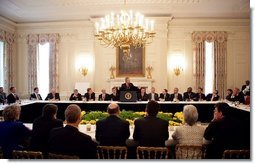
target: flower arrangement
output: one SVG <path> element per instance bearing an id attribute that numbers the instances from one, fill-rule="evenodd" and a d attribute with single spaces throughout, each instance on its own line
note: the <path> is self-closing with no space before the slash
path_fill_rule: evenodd
<path id="1" fill-rule="evenodd" d="M 109 114 L 106 112 L 96 111 L 92 111 L 86 114 L 86 113 L 84 110 L 81 115 L 81 120 L 82 118 L 81 124 L 92 124 L 92 125 L 96 124 L 96 121 L 106 118 Z M 157 116 L 157 117 L 165 120 L 168 121 L 170 126 L 179 126 L 183 124 L 184 122 L 183 113 L 181 112 L 176 112 L 173 116 L 173 113 L 161 112 L 159 112 Z M 128 121 L 130 125 L 133 125 L 135 119 L 141 118 L 146 116 L 146 112 L 137 112 L 122 110 L 119 116 L 123 119 Z"/>

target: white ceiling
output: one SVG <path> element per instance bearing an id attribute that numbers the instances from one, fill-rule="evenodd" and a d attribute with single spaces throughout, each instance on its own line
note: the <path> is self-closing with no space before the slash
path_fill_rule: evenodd
<path id="1" fill-rule="evenodd" d="M 117 12 L 124 8 L 124 0 L 0 0 L 0 16 L 4 17 L 16 23 L 35 22 L 61 21 L 80 20 L 87 20 L 91 18 L 104 16 L 112 11 Z M 147 16 L 172 16 L 176 18 L 191 18 L 189 17 L 198 18 L 250 18 L 250 0 L 127 0 L 127 8 L 132 10 L 141 12 Z"/>

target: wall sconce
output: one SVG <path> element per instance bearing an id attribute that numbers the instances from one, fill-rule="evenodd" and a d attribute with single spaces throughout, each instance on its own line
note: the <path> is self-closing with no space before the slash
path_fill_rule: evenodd
<path id="1" fill-rule="evenodd" d="M 84 67 L 81 67 L 79 70 L 82 75 L 85 76 L 86 76 L 88 72 L 88 68 Z"/>
<path id="2" fill-rule="evenodd" d="M 147 79 L 152 79 L 152 77 L 151 73 L 153 69 L 152 66 L 148 65 L 150 66 L 146 67 L 147 75 Z"/>
<path id="3" fill-rule="evenodd" d="M 110 78 L 110 79 L 114 79 L 115 78 L 114 71 L 117 69 L 113 66 L 111 66 L 109 70 L 110 70 L 111 73 Z"/>
<path id="4" fill-rule="evenodd" d="M 185 60 L 182 54 L 174 54 L 170 56 L 169 59 L 168 63 L 170 70 L 174 70 L 173 71 L 176 76 L 179 76 L 183 71 L 185 67 Z"/>
<path id="5" fill-rule="evenodd" d="M 181 66 L 175 66 L 177 67 L 173 68 L 174 74 L 177 76 L 179 76 L 182 71 L 183 71 L 183 67 L 182 69 Z"/>

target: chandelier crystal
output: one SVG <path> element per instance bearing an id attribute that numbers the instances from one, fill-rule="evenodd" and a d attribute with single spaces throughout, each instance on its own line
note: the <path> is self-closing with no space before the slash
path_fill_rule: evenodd
<path id="1" fill-rule="evenodd" d="M 100 21 L 95 23 L 96 32 L 95 33 L 95 38 L 99 40 L 102 45 L 111 46 L 122 49 L 123 50 L 123 54 L 130 54 L 130 46 L 134 46 L 135 48 L 139 47 L 143 47 L 148 44 L 152 42 L 153 37 L 155 37 L 154 26 L 154 22 L 153 20 L 145 19 L 143 15 L 137 12 L 136 13 L 131 10 L 130 11 L 122 10 L 121 11 L 121 12 L 117 14 L 113 13 L 113 12 L 109 14 L 102 18 L 101 19 Z M 124 6 L 126 6 L 126 0 L 124 2 Z"/>

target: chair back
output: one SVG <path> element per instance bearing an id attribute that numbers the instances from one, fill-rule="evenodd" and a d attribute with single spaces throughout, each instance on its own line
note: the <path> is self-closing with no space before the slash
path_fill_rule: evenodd
<path id="1" fill-rule="evenodd" d="M 43 159 L 43 157 L 42 152 L 36 151 L 23 151 L 13 150 L 13 151 L 12 155 L 13 159 Z"/>
<path id="2" fill-rule="evenodd" d="M 123 146 L 97 146 L 97 155 L 98 159 L 127 159 L 127 148 Z"/>
<path id="3" fill-rule="evenodd" d="M 168 159 L 168 152 L 169 154 L 168 148 L 164 147 L 144 147 L 138 146 L 136 150 L 137 158 L 138 159 Z"/>
<path id="4" fill-rule="evenodd" d="M 202 145 L 193 145 L 181 144 L 177 144 L 175 147 L 175 153 L 176 159 L 201 159 L 205 158 L 205 147 Z"/>
<path id="5" fill-rule="evenodd" d="M 79 157 L 78 156 L 66 155 L 61 154 L 49 153 L 48 158 L 51 159 L 79 159 Z"/>
<path id="6" fill-rule="evenodd" d="M 223 153 L 223 157 L 221 158 L 226 159 L 250 159 L 250 150 L 225 150 Z"/>

